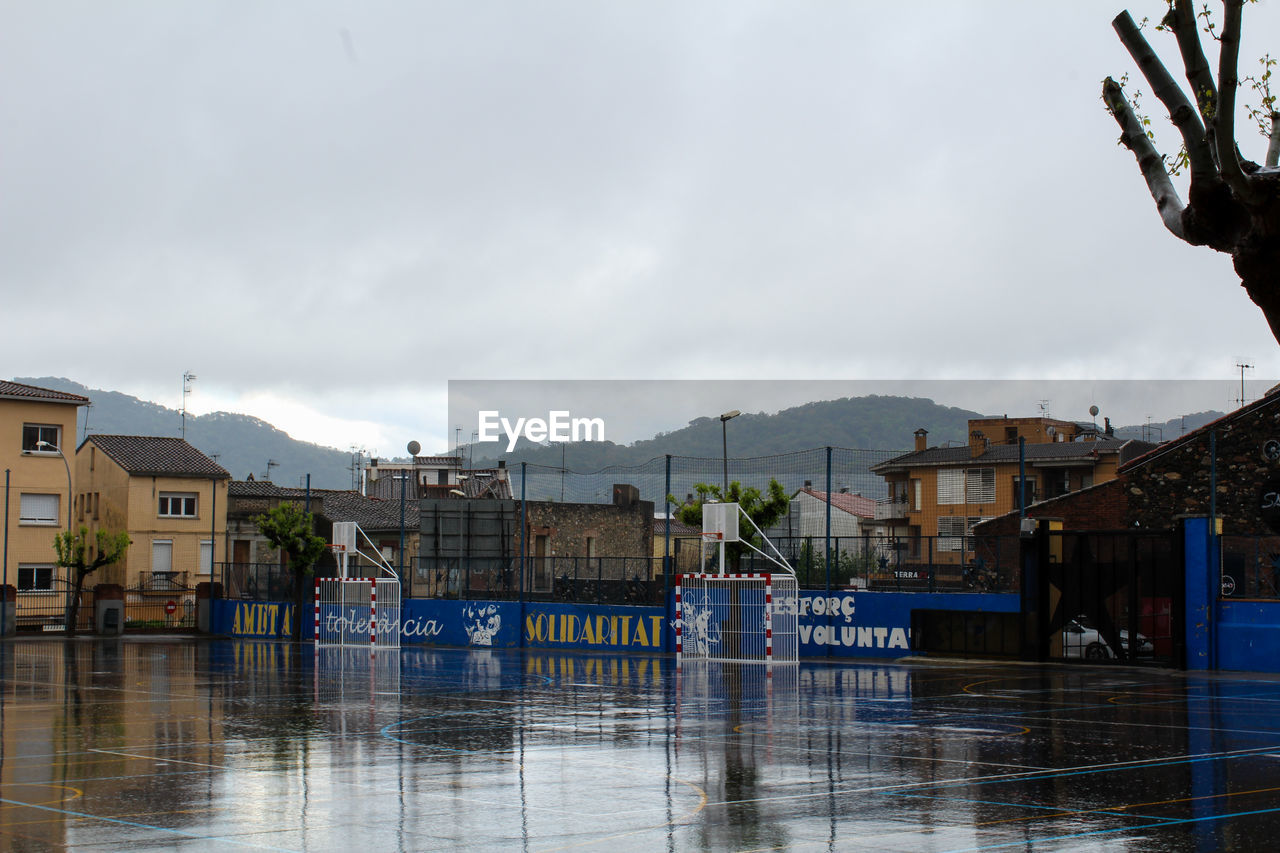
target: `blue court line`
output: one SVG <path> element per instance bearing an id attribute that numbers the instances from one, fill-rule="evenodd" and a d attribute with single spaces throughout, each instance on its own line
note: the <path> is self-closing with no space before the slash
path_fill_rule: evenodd
<path id="1" fill-rule="evenodd" d="M 259 849 L 282 851 L 286 853 L 296 853 L 290 848 L 282 848 L 261 844 L 245 842 L 224 836 L 204 835 L 138 822 L 35 804 L 21 802 L 0 797 L 0 803 L 11 805 L 37 809 L 68 816 L 100 821 L 176 835 L 189 839 L 205 841 L 216 841 L 237 846 Z"/>
<path id="2" fill-rule="evenodd" d="M 1015 841 L 1003 842 L 964 848 L 953 848 L 942 853 L 968 853 L 1012 847 L 1030 848 L 1042 844 L 1119 833 L 1136 832 L 1147 829 L 1163 829 L 1177 825 L 1182 825 L 1268 814 L 1280 812 L 1280 807 L 1214 815 L 1197 818 L 1188 818 L 1172 820 L 1162 823 L 1114 828 L 1062 835 L 1025 838 Z"/>
<path id="3" fill-rule="evenodd" d="M 1276 747 L 1259 747 L 1253 749 L 1135 762 L 1049 772 L 1035 775 L 1006 774 L 995 778 L 972 780 L 959 780 L 919 786 L 912 785 L 909 790 L 943 790 L 960 786 L 974 786 L 1012 782 L 1021 784 L 1027 782 L 1059 779 L 1068 777 L 1137 770 L 1147 770 L 1158 767 L 1209 762 L 1259 755 L 1274 751 Z M 893 789 L 887 789 L 884 793 L 894 793 Z"/>
<path id="4" fill-rule="evenodd" d="M 1179 818 L 1169 818 L 1118 810 L 1124 807 L 1100 808 L 1069 808 L 1058 805 L 1051 805 L 984 800 L 961 797 L 947 797 L 923 794 L 904 793 L 889 791 L 875 791 L 878 795 L 943 801 L 1005 807 L 1027 810 L 1038 810 L 1054 812 L 1061 816 L 1090 815 L 1117 817 L 1128 817 L 1164 823 L 1179 822 Z"/>

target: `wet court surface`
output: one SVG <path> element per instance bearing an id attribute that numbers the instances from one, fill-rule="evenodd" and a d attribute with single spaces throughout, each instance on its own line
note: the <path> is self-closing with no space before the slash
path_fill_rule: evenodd
<path id="1" fill-rule="evenodd" d="M 1280 844 L 1280 680 L 1157 671 L 974 664 L 803 664 L 773 669 L 703 665 L 678 672 L 671 658 L 413 648 L 371 656 L 270 643 L 19 640 L 0 644 L 0 850 L 526 850 L 530 851 L 827 850 L 928 851 L 975 850 L 1275 850 Z"/>

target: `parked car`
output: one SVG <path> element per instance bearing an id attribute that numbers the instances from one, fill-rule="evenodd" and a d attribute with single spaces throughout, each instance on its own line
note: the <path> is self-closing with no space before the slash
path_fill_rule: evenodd
<path id="1" fill-rule="evenodd" d="M 1097 660 L 1110 659 L 1118 657 L 1116 652 L 1086 616 L 1081 615 L 1067 623 L 1063 630 L 1063 656 Z M 1148 657 L 1154 654 L 1154 645 L 1147 637 L 1140 633 L 1136 635 L 1136 647 L 1130 648 L 1128 629 L 1120 629 L 1119 635 L 1122 646 L 1136 657 Z"/>

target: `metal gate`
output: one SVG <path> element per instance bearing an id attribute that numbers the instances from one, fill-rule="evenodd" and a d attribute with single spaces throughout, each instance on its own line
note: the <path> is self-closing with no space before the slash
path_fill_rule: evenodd
<path id="1" fill-rule="evenodd" d="M 1043 659 L 1182 666 L 1184 662 L 1184 564 L 1180 536 L 1171 531 L 1042 531 L 1037 538 L 1040 579 L 1038 586 L 1038 657 Z"/>
<path id="2" fill-rule="evenodd" d="M 18 589 L 15 605 L 15 620 L 17 629 L 21 631 L 60 632 L 65 631 L 65 617 L 68 598 L 74 587 L 74 583 L 64 578 L 52 578 L 47 584 L 35 589 Z M 92 631 L 94 614 L 94 593 L 91 585 L 86 583 L 80 594 L 80 604 L 77 615 L 77 631 Z"/>
<path id="3" fill-rule="evenodd" d="M 140 632 L 195 631 L 197 604 L 195 587 L 186 586 L 186 573 L 143 572 L 135 585 L 125 590 L 124 615 L 125 619 L 124 630 L 128 632 Z"/>

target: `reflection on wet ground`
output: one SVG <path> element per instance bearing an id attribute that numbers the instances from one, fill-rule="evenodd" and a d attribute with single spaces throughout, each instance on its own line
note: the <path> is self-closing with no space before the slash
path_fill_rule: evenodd
<path id="1" fill-rule="evenodd" d="M 1190 851 L 1274 849 L 1280 836 L 1280 681 L 1159 671 L 964 664 L 803 664 L 766 671 L 758 665 L 675 667 L 673 658 L 418 648 L 370 653 L 252 642 L 22 640 L 0 644 L 0 849 L 15 851 L 220 849 L 323 850 L 603 850 L 1085 850 Z"/>

